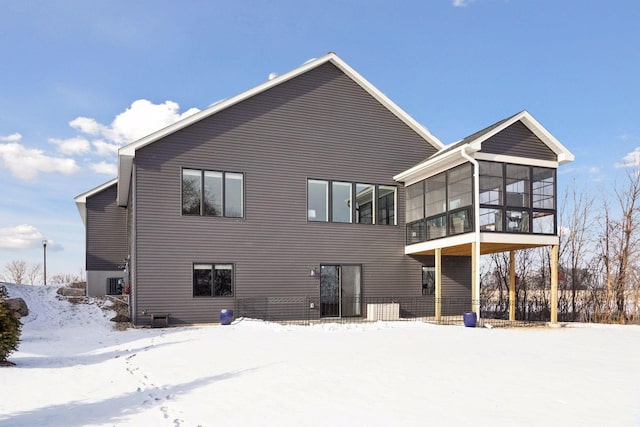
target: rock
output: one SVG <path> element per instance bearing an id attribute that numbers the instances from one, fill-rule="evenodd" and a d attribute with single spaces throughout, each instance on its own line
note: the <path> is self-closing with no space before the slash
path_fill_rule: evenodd
<path id="1" fill-rule="evenodd" d="M 74 282 L 69 285 L 69 287 L 73 288 L 82 289 L 86 289 L 86 282 Z"/>
<path id="2" fill-rule="evenodd" d="M 57 293 L 60 295 L 65 296 L 69 296 L 76 297 L 85 296 L 85 290 L 80 288 L 75 288 L 63 287 L 58 289 Z"/>
<path id="3" fill-rule="evenodd" d="M 16 314 L 16 317 L 19 318 L 26 316 L 28 316 L 29 312 L 28 307 L 25 301 L 21 298 L 10 298 L 5 300 Z"/>
<path id="4" fill-rule="evenodd" d="M 109 320 L 111 321 L 119 323 L 126 322 L 130 322 L 130 317 L 122 314 L 117 314 L 116 316 Z"/>

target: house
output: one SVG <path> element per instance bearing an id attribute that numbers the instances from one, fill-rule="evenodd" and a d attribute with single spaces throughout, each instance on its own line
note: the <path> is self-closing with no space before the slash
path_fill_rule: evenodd
<path id="1" fill-rule="evenodd" d="M 574 157 L 526 111 L 520 113 L 447 147 L 332 52 L 119 149 L 118 177 L 75 198 L 86 229 L 87 292 L 93 295 L 130 290 L 132 320 L 137 324 L 149 324 L 151 313 L 171 313 L 172 324 L 217 322 L 220 311 L 249 298 L 299 298 L 310 302 L 315 317 L 367 316 L 368 300 L 385 297 L 422 299 L 431 314 L 443 315 L 443 298 L 477 298 L 479 286 L 476 267 L 480 253 L 558 244 L 556 210 L 556 168 Z"/>

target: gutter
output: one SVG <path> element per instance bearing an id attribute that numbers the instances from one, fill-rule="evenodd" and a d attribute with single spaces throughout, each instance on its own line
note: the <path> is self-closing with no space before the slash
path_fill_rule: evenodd
<path id="1" fill-rule="evenodd" d="M 471 148 L 468 143 L 460 148 L 460 154 L 474 166 L 474 224 L 475 246 L 475 253 L 472 254 L 472 271 L 475 287 L 473 290 L 472 301 L 472 309 L 476 314 L 478 320 L 480 320 L 480 277 L 478 265 L 480 260 L 480 233 L 479 214 L 480 210 L 479 203 L 479 165 L 476 159 L 472 158 L 467 150 L 467 149 Z"/>

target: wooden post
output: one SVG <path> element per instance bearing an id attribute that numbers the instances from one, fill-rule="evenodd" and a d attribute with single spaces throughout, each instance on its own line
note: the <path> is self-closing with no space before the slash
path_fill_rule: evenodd
<path id="1" fill-rule="evenodd" d="M 442 297 L 441 266 L 441 249 L 435 249 L 435 310 L 436 322 L 440 324 L 442 312 L 441 301 Z"/>
<path id="2" fill-rule="evenodd" d="M 509 321 L 516 321 L 516 286 L 515 263 L 515 251 L 510 251 L 509 256 Z"/>
<path id="3" fill-rule="evenodd" d="M 478 284 L 479 278 L 477 269 L 479 260 L 478 259 L 477 247 L 478 243 L 473 241 L 472 246 L 472 250 L 471 259 L 472 263 L 471 268 L 472 279 L 471 283 L 472 291 L 472 305 L 471 310 L 475 312 L 478 320 L 480 319 L 480 306 L 479 283 Z"/>
<path id="4" fill-rule="evenodd" d="M 550 320 L 553 324 L 558 322 L 558 255 L 559 249 L 558 245 L 552 245 L 551 266 L 551 288 L 550 305 L 551 303 L 550 312 Z"/>

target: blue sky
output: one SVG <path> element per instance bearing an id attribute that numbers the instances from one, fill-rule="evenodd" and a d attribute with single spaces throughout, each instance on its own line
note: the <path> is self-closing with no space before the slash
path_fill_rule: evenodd
<path id="1" fill-rule="evenodd" d="M 187 114 L 264 82 L 272 72 L 283 73 L 332 50 L 447 145 L 525 108 L 577 156 L 574 162 L 561 168 L 560 186 L 575 180 L 593 189 L 609 187 L 624 171 L 620 164 L 637 161 L 640 144 L 640 80 L 640 1 L 550 0 L 304 1 L 23 1 L 3 0 L 0 4 L 0 191 L 0 270 L 13 258 L 35 263 L 42 261 L 42 239 L 50 239 L 47 261 L 48 273 L 79 273 L 84 265 L 84 228 L 72 198 L 114 177 L 117 147 Z"/>

